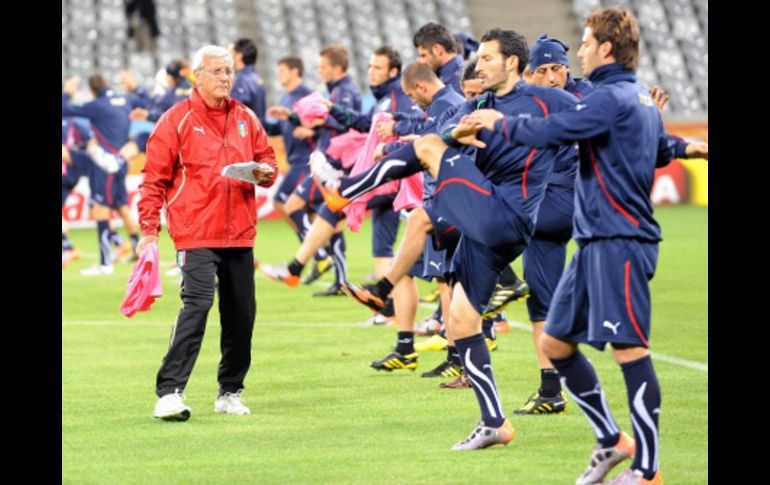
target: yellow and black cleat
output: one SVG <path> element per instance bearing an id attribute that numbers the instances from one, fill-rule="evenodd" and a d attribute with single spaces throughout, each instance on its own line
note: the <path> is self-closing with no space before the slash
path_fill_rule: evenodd
<path id="1" fill-rule="evenodd" d="M 558 414 L 566 411 L 567 401 L 562 390 L 555 397 L 542 397 L 539 393 L 535 393 L 529 397 L 528 401 L 521 407 L 513 411 L 516 414 Z"/>
<path id="2" fill-rule="evenodd" d="M 382 359 L 376 360 L 370 363 L 371 367 L 377 370 L 384 370 L 390 372 L 399 369 L 408 369 L 413 371 L 417 368 L 418 364 L 417 362 L 418 354 L 415 352 L 405 355 L 400 354 L 394 350 Z"/>

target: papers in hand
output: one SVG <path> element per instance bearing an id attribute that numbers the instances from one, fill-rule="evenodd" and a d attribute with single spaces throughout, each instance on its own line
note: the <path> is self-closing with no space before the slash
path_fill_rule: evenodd
<path id="1" fill-rule="evenodd" d="M 249 161 L 247 162 L 241 162 L 225 166 L 220 175 L 227 177 L 243 180 L 252 183 L 257 184 L 258 182 L 253 171 L 258 170 L 266 174 L 272 175 L 274 171 L 273 167 L 264 162 L 259 162 Z"/>

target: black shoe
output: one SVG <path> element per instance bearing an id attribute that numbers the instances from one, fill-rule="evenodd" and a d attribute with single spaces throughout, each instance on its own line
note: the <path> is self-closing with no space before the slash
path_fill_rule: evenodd
<path id="1" fill-rule="evenodd" d="M 484 313 L 482 315 L 482 319 L 491 318 L 502 312 L 507 305 L 512 302 L 529 296 L 529 287 L 524 280 L 518 279 L 515 283 L 509 286 L 505 286 L 497 284 L 495 289 L 487 305 Z"/>
<path id="2" fill-rule="evenodd" d="M 344 294 L 340 286 L 335 283 L 326 289 L 326 290 L 315 292 L 311 295 L 314 297 L 343 296 Z"/>
<path id="3" fill-rule="evenodd" d="M 333 267 L 333 261 L 330 256 L 320 261 L 316 261 L 312 268 L 312 272 L 302 281 L 304 285 L 309 285 L 316 281 Z"/>
<path id="4" fill-rule="evenodd" d="M 449 361 L 444 361 L 433 369 L 429 371 L 422 373 L 421 377 L 431 378 L 432 377 L 441 377 L 452 378 L 460 376 L 462 372 L 462 367 Z"/>
<path id="5" fill-rule="evenodd" d="M 407 355 L 403 355 L 393 350 L 383 358 L 370 363 L 371 367 L 377 370 L 384 370 L 390 372 L 395 369 L 409 369 L 413 371 L 417 368 L 418 364 L 417 362 L 418 354 L 414 352 Z"/>
<path id="6" fill-rule="evenodd" d="M 539 394 L 539 392 L 531 395 L 526 403 L 521 407 L 515 410 L 514 409 L 514 414 L 556 414 L 564 412 L 566 408 L 567 402 L 562 390 L 554 397 L 544 397 Z"/>

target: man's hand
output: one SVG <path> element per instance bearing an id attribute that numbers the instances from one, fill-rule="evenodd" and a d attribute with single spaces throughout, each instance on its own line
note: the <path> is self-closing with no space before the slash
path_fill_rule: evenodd
<path id="1" fill-rule="evenodd" d="M 314 129 L 302 126 L 298 126 L 293 130 L 292 134 L 295 138 L 302 139 L 311 138 L 314 134 Z"/>
<path id="2" fill-rule="evenodd" d="M 374 160 L 378 160 L 384 156 L 384 151 L 385 143 L 381 142 L 376 145 L 376 146 L 373 157 Z"/>
<path id="3" fill-rule="evenodd" d="M 452 137 L 460 143 L 467 145 L 471 145 L 480 148 L 486 148 L 486 144 L 483 142 L 477 139 L 477 133 L 482 130 L 482 126 L 469 120 L 467 116 L 461 118 L 460 122 L 451 132 Z"/>
<path id="4" fill-rule="evenodd" d="M 408 142 L 416 140 L 422 137 L 419 136 L 421 135 L 413 134 L 406 134 L 408 135 L 401 136 L 399 139 L 400 142 Z"/>
<path id="5" fill-rule="evenodd" d="M 287 108 L 282 106 L 273 106 L 268 109 L 265 116 L 272 118 L 284 121 L 288 119 L 292 112 Z"/>
<path id="6" fill-rule="evenodd" d="M 493 131 L 495 122 L 503 117 L 503 114 L 495 110 L 489 109 L 480 109 L 473 112 L 462 118 L 467 118 L 470 123 L 477 124 L 488 130 Z"/>
<path id="7" fill-rule="evenodd" d="M 274 170 L 261 169 L 259 168 L 251 171 L 258 184 L 261 184 L 269 182 L 271 180 L 274 173 Z"/>
<path id="8" fill-rule="evenodd" d="M 702 142 L 692 143 L 687 145 L 685 152 L 688 158 L 702 158 L 708 160 L 708 143 Z"/>
<path id="9" fill-rule="evenodd" d="M 669 100 L 669 96 L 660 86 L 654 86 L 648 90 L 660 113 L 662 114 L 665 106 Z"/>
<path id="10" fill-rule="evenodd" d="M 147 246 L 152 243 L 157 243 L 157 239 L 158 239 L 157 235 L 143 235 L 137 244 L 136 248 L 136 252 L 139 256 Z"/>
<path id="11" fill-rule="evenodd" d="M 74 95 L 78 88 L 81 79 L 78 75 L 65 80 L 63 88 L 64 93 L 70 95 Z"/>
<path id="12" fill-rule="evenodd" d="M 389 120 L 387 121 L 383 121 L 377 125 L 376 131 L 380 140 L 386 140 L 394 136 L 393 129 L 395 124 L 395 120 Z"/>
<path id="13" fill-rule="evenodd" d="M 129 115 L 129 119 L 133 121 L 140 120 L 147 120 L 149 116 L 149 111 L 145 109 L 141 108 L 136 108 L 131 111 Z"/>

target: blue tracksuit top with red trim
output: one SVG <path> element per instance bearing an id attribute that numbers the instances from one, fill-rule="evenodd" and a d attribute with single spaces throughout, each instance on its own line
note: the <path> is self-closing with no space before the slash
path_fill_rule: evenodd
<path id="1" fill-rule="evenodd" d="M 390 113 L 403 112 L 412 113 L 413 116 L 422 116 L 422 110 L 402 91 L 399 75 L 378 86 L 369 86 L 376 102 L 368 113 L 361 113 L 360 110 L 351 109 L 335 103 L 330 112 L 330 116 L 344 126 L 365 133 L 369 132 L 374 114 L 382 112 Z"/>
<path id="2" fill-rule="evenodd" d="M 315 148 L 316 144 L 314 137 L 305 139 L 301 139 L 294 137 L 293 132 L 297 125 L 289 120 L 280 121 L 276 120 L 268 119 L 264 126 L 267 134 L 273 136 L 282 135 L 289 164 L 293 165 L 307 163 L 311 152 Z M 314 91 L 304 84 L 301 84 L 293 90 L 283 94 L 278 104 L 291 110 L 295 102 L 313 92 Z"/>
<path id="3" fill-rule="evenodd" d="M 87 118 L 91 123 L 91 128 L 101 147 L 110 153 L 116 153 L 129 139 L 130 120 L 128 116 L 132 108 L 144 105 L 130 96 L 116 94 L 111 88 L 101 91 L 95 99 L 80 106 L 69 105 L 70 95 L 62 93 L 62 117 L 71 116 Z"/>
<path id="4" fill-rule="evenodd" d="M 62 118 L 62 144 L 67 146 L 69 148 L 83 148 L 91 136 L 87 127 L 77 122 L 75 118 Z"/>
<path id="5" fill-rule="evenodd" d="M 230 96 L 246 105 L 256 114 L 262 124 L 264 124 L 266 109 L 266 93 L 258 74 L 253 66 L 245 66 L 244 68 L 236 72 L 234 78 Z"/>
<path id="6" fill-rule="evenodd" d="M 546 119 L 527 119 L 509 116 L 497 121 L 495 126 L 516 146 L 522 144 L 537 148 L 579 141 L 580 163 L 577 182 L 573 237 L 580 245 L 594 239 L 611 238 L 631 238 L 654 242 L 661 241 L 659 226 L 653 217 L 653 209 L 650 197 L 655 167 L 664 165 L 674 158 L 684 157 L 686 142 L 668 137 L 656 106 L 646 89 L 638 84 L 634 73 L 613 62 L 595 69 L 588 77 L 595 89 L 566 111 L 554 114 Z"/>
<path id="7" fill-rule="evenodd" d="M 535 149 L 522 145 L 512 146 L 500 131 L 482 130 L 477 137 L 487 145 L 485 149 L 478 149 L 476 153 L 476 164 L 485 176 L 494 184 L 505 200 L 512 202 L 512 208 L 523 207 L 527 214 L 517 214 L 533 231 L 537 212 L 545 194 L 545 188 L 555 160 L 560 156 L 569 156 L 569 151 L 575 149 L 571 146 L 553 147 L 545 149 Z M 441 129 L 441 133 L 447 133 L 455 126 L 461 117 L 477 109 L 494 109 L 508 115 L 514 114 L 524 119 L 550 117 L 554 113 L 573 107 L 577 100 L 574 96 L 561 89 L 545 88 L 527 84 L 521 79 L 508 94 L 498 96 L 488 92 L 463 104 L 451 119 L 447 121 Z"/>
<path id="8" fill-rule="evenodd" d="M 457 55 L 450 60 L 436 71 L 437 75 L 446 86 L 449 86 L 455 90 L 458 94 L 463 95 L 461 83 L 464 69 L 464 62 L 462 56 Z"/>
<path id="9" fill-rule="evenodd" d="M 555 186 L 564 188 L 570 191 L 574 191 L 575 182 L 578 165 L 578 155 L 577 146 L 575 149 L 564 153 L 554 162 L 553 172 L 549 181 L 549 186 Z M 568 73 L 567 81 L 563 89 L 579 98 L 583 97 L 593 89 L 593 85 L 589 82 L 583 79 L 575 79 Z"/>

